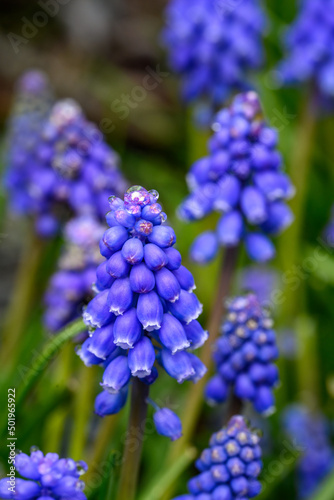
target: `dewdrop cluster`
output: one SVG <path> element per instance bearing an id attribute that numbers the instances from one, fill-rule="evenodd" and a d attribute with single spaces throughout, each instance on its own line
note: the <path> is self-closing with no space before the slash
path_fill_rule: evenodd
<path id="1" fill-rule="evenodd" d="M 256 497 L 261 492 L 261 484 L 257 479 L 262 469 L 260 437 L 258 432 L 248 428 L 245 419 L 241 416 L 234 416 L 222 430 L 214 434 L 210 440 L 210 447 L 204 450 L 195 465 L 200 473 L 188 482 L 188 488 L 189 494 L 180 496 L 173 500 L 245 500 Z"/>
<path id="2" fill-rule="evenodd" d="M 216 342 L 213 355 L 216 366 L 217 373 L 208 383 L 206 387 L 206 398 L 209 403 L 214 404 L 225 402 L 230 388 L 238 399 L 251 401 L 258 412 L 262 414 L 270 414 L 274 409 L 274 400 L 273 389 L 279 382 L 279 372 L 274 362 L 278 356 L 275 333 L 272 329 L 273 323 L 266 310 L 262 308 L 256 296 L 250 293 L 249 295 L 235 298 L 227 302 L 227 315 L 222 327 L 222 335 Z"/>
<path id="3" fill-rule="evenodd" d="M 78 352 L 86 364 L 102 364 L 105 368 L 101 384 L 104 390 L 96 399 L 95 411 L 101 415 L 116 413 L 125 404 L 128 387 L 132 377 L 136 377 L 145 383 L 152 384 L 158 376 L 156 362 L 162 366 L 169 375 L 180 383 L 190 379 L 195 382 L 205 374 L 206 368 L 191 351 L 203 345 L 209 335 L 202 328 L 197 320 L 202 311 L 202 307 L 193 291 L 195 287 L 193 276 L 182 264 L 180 253 L 174 247 L 176 237 L 173 229 L 165 224 L 166 217 L 158 201 L 158 193 L 135 185 L 125 193 L 124 200 L 113 196 L 110 200 L 111 211 L 105 217 L 110 228 L 104 233 L 100 243 L 100 251 L 106 260 L 97 268 L 95 288 L 98 292 L 96 296 L 88 305 L 83 316 L 87 325 L 94 330 Z"/>

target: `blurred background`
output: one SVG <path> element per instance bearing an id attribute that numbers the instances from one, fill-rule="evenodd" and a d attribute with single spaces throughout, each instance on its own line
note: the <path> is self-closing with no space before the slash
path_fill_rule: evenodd
<path id="1" fill-rule="evenodd" d="M 187 257 L 189 246 L 199 231 L 213 226 L 211 218 L 188 225 L 179 221 L 175 215 L 176 208 L 187 193 L 185 175 L 193 161 L 205 155 L 208 132 L 193 127 L 190 110 L 181 103 L 177 78 L 168 66 L 161 42 L 165 0 L 69 0 L 57 3 L 56 10 L 45 17 L 38 14 L 48 2 L 4 0 L 0 3 L 0 129 L 3 150 L 5 128 L 12 104 L 15 81 L 28 68 L 42 69 L 50 78 L 57 98 L 70 97 L 78 101 L 90 120 L 98 124 L 108 143 L 120 154 L 122 172 L 129 182 L 159 191 L 161 203 L 178 237 L 178 247 L 195 277 L 198 298 L 204 304 L 203 325 L 206 320 L 215 296 L 216 279 L 219 262 L 214 262 L 204 269 L 192 264 Z M 280 415 L 284 405 L 298 400 L 320 409 L 328 417 L 331 431 L 334 417 L 334 334 L 334 250 L 322 238 L 334 200 L 334 121 L 330 110 L 319 119 L 313 147 L 312 161 L 306 182 L 298 248 L 298 261 L 288 276 L 296 285 L 290 293 L 298 298 L 298 310 L 294 312 L 294 321 L 286 323 L 281 312 L 285 304 L 278 294 L 270 295 L 268 302 L 275 320 L 281 351 L 281 369 L 284 387 L 277 390 L 278 412 L 265 421 L 254 416 L 254 423 L 265 430 L 265 472 L 282 450 Z M 45 451 L 65 453 L 76 452 L 71 443 L 74 403 L 85 383 L 83 368 L 71 345 L 49 366 L 17 422 L 20 449 L 26 452 L 33 443 Z M 273 0 L 266 6 L 269 22 L 265 39 L 266 66 L 255 75 L 253 83 L 260 95 L 268 122 L 280 130 L 280 146 L 288 173 L 293 151 L 306 145 L 297 141 L 306 95 L 304 90 L 279 88 L 274 69 L 282 54 L 281 37 L 296 13 L 296 2 L 289 0 Z M 15 354 L 5 362 L 19 382 L 46 338 L 41 319 L 43 311 L 42 296 L 50 276 L 56 268 L 62 242 L 60 237 L 47 245 L 38 269 L 38 278 L 22 340 L 15 348 Z M 82 457 L 97 476 L 91 475 L 91 498 L 102 498 L 108 483 L 99 466 L 112 450 L 121 450 L 127 419 L 127 409 L 118 416 L 101 421 L 96 417 L 90 418 Z M 6 208 L 6 192 L 1 191 L 0 267 L 1 279 L 0 316 L 4 316 L 17 280 L 18 264 L 24 253 L 27 234 L 27 221 L 13 217 Z M 158 475 L 169 443 L 153 433 L 145 441 L 140 487 L 143 493 Z M 294 468 L 284 466 L 281 472 L 271 472 L 262 498 L 297 498 Z M 176 386 L 167 376 L 164 384 L 158 384 L 156 396 L 177 411 L 181 410 L 186 386 Z M 219 411 L 205 406 L 195 445 L 201 450 L 219 423 Z M 274 290 L 284 290 L 284 257 L 290 250 L 288 235 L 270 267 L 275 276 Z M 117 102 L 136 91 L 147 74 L 155 74 L 158 84 L 153 90 L 145 91 L 121 113 Z M 191 466 L 180 475 L 177 492 L 185 492 L 185 480 L 195 473 Z M 240 269 L 233 290 L 238 293 L 242 284 L 241 267 L 250 265 L 246 256 L 242 255 Z M 0 454 L 5 472 L 6 449 Z M 104 438 L 111 435 L 111 441 L 106 446 Z M 95 449 L 98 436 L 100 449 Z"/>

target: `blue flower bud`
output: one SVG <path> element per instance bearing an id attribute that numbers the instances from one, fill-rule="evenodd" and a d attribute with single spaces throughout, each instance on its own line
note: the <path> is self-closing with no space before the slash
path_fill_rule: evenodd
<path id="1" fill-rule="evenodd" d="M 191 259 L 199 264 L 205 264 L 209 262 L 214 259 L 218 252 L 219 247 L 218 243 L 218 239 L 215 233 L 211 231 L 207 231 L 199 235 L 194 241 L 190 249 L 190 255 Z"/>
<path id="2" fill-rule="evenodd" d="M 241 238 L 243 233 L 244 227 L 242 217 L 238 211 L 232 211 L 222 216 L 219 221 L 217 228 L 217 231 L 219 242 L 225 246 L 237 246 Z"/>
<path id="3" fill-rule="evenodd" d="M 87 366 L 100 365 L 103 361 L 103 359 L 99 358 L 93 354 L 90 350 L 91 338 L 88 338 L 76 351 L 76 352 L 80 358 L 84 363 Z"/>
<path id="4" fill-rule="evenodd" d="M 129 278 L 123 278 L 115 281 L 110 288 L 107 300 L 110 312 L 114 313 L 116 315 L 122 315 L 125 311 L 131 307 L 133 300 L 133 293 L 131 287 Z"/>
<path id="5" fill-rule="evenodd" d="M 109 258 L 109 259 L 106 264 L 106 270 L 109 274 L 111 276 L 114 278 L 122 278 L 128 276 L 130 270 L 130 266 L 127 261 L 123 258 L 122 253 L 123 252 L 119 251 L 115 253 Z"/>
<path id="6" fill-rule="evenodd" d="M 166 267 L 170 270 L 174 271 L 175 270 L 179 269 L 181 265 L 182 259 L 181 255 L 179 251 L 173 247 L 169 247 L 164 250 L 165 254 L 166 255 L 168 259 L 168 263 Z"/>
<path id="7" fill-rule="evenodd" d="M 95 284 L 96 288 L 100 291 L 104 290 L 105 289 L 109 289 L 113 282 L 114 282 L 114 278 L 107 272 L 107 262 L 109 261 L 105 261 L 98 266 L 96 272 L 97 281 Z"/>
<path id="8" fill-rule="evenodd" d="M 183 326 L 185 332 L 188 340 L 189 340 L 191 349 L 194 350 L 200 347 L 205 343 L 209 336 L 209 333 L 203 329 L 199 322 L 197 320 L 193 320 L 188 324 Z"/>
<path id="9" fill-rule="evenodd" d="M 164 267 L 168 262 L 168 258 L 165 252 L 158 246 L 154 244 L 146 244 L 144 248 L 144 257 L 147 267 L 153 271 L 157 271 Z"/>
<path id="10" fill-rule="evenodd" d="M 235 395 L 241 399 L 244 399 L 253 400 L 254 397 L 256 392 L 255 388 L 249 376 L 245 374 L 241 374 L 236 378 L 235 385 Z"/>
<path id="11" fill-rule="evenodd" d="M 128 238 L 128 232 L 124 227 L 120 226 L 115 226 L 106 230 L 104 234 L 102 239 L 106 246 L 112 251 L 116 251 L 120 250 Z"/>
<path id="12" fill-rule="evenodd" d="M 39 496 L 41 492 L 41 487 L 36 483 L 32 481 L 26 481 L 19 478 L 15 480 L 15 492 L 13 496 L 7 498 L 16 498 L 24 500 L 27 500 L 35 498 L 39 498 Z"/>
<path id="13" fill-rule="evenodd" d="M 241 206 L 244 213 L 249 223 L 254 225 L 258 225 L 264 222 L 267 218 L 267 212 L 265 198 L 257 188 L 251 186 L 247 186 L 243 191 L 241 197 Z"/>
<path id="14" fill-rule="evenodd" d="M 216 487 L 212 495 L 212 500 L 233 500 L 233 497 L 231 491 L 229 487 L 225 485 L 221 485 L 217 487 Z"/>
<path id="15" fill-rule="evenodd" d="M 177 279 L 172 272 L 165 268 L 163 268 L 156 272 L 155 275 L 156 287 L 159 295 L 164 299 L 170 302 L 174 302 L 179 299 L 180 293 L 180 285 Z"/>
<path id="16" fill-rule="evenodd" d="M 144 250 L 142 242 L 137 238 L 132 238 L 128 240 L 124 243 L 124 244 L 121 251 L 123 257 L 128 263 L 133 265 L 139 263 L 143 260 L 144 254 Z"/>
<path id="17" fill-rule="evenodd" d="M 225 401 L 227 397 L 228 391 L 228 387 L 226 383 L 221 376 L 217 374 L 209 380 L 205 388 L 205 397 L 209 405 L 213 405 L 221 403 Z"/>
<path id="18" fill-rule="evenodd" d="M 283 202 L 278 201 L 270 204 L 268 208 L 268 218 L 264 224 L 262 225 L 262 229 L 269 234 L 277 235 L 290 226 L 294 219 L 293 213 L 289 207 Z"/>
<path id="19" fill-rule="evenodd" d="M 41 475 L 38 470 L 38 466 L 26 453 L 21 453 L 15 457 L 15 467 L 19 474 L 28 479 L 35 480 L 39 480 Z"/>
<path id="20" fill-rule="evenodd" d="M 155 426 L 158 433 L 159 434 L 167 437 L 174 441 L 178 439 L 182 436 L 182 424 L 179 418 L 174 412 L 167 408 L 162 408 L 155 412 L 153 417 Z"/>
<path id="21" fill-rule="evenodd" d="M 161 361 L 163 366 L 166 371 L 171 377 L 176 379 L 178 383 L 181 383 L 192 378 L 195 374 L 195 370 L 192 364 L 192 360 L 191 360 L 188 352 L 182 351 L 177 352 L 173 355 L 168 349 L 163 349 L 161 353 Z"/>
<path id="22" fill-rule="evenodd" d="M 96 398 L 94 408 L 96 414 L 102 417 L 109 415 L 116 414 L 123 408 L 127 400 L 128 388 L 126 387 L 119 392 L 115 394 L 110 393 L 106 391 L 101 392 Z"/>
<path id="23" fill-rule="evenodd" d="M 240 197 L 241 188 L 240 181 L 234 176 L 230 175 L 226 175 L 218 182 L 219 188 L 219 192 L 214 202 L 214 206 L 215 210 L 223 212 L 228 212 L 235 208 L 238 202 Z"/>
<path id="24" fill-rule="evenodd" d="M 261 262 L 265 262 L 273 258 L 275 254 L 275 248 L 271 241 L 264 235 L 259 233 L 252 233 L 247 235 L 245 240 L 246 248 L 248 254 L 250 258 L 256 261 Z"/>
<path id="25" fill-rule="evenodd" d="M 142 326 L 137 317 L 136 309 L 132 308 L 116 318 L 113 329 L 114 343 L 123 349 L 132 349 L 135 343 L 138 342 L 142 335 Z"/>
<path id="26" fill-rule="evenodd" d="M 148 240 L 152 243 L 153 243 L 162 248 L 170 247 L 171 246 L 175 243 L 176 239 L 176 237 L 174 231 L 171 227 L 167 226 L 154 226 L 152 232 L 148 237 Z"/>
<path id="27" fill-rule="evenodd" d="M 11 487 L 10 483 L 10 479 L 9 477 L 7 478 L 0 479 L 0 497 L 5 500 L 9 499 L 13 499 L 13 494 L 12 490 L 8 489 Z"/>
<path id="28" fill-rule="evenodd" d="M 194 374 L 191 378 L 191 380 L 195 383 L 197 383 L 204 376 L 207 371 L 206 367 L 198 357 L 192 353 L 187 353 L 190 359 L 193 368 L 195 373 Z"/>
<path id="29" fill-rule="evenodd" d="M 142 382 L 148 385 L 152 385 L 155 382 L 159 375 L 158 372 L 157 368 L 154 366 L 153 365 L 151 372 L 151 374 L 141 379 Z"/>
<path id="30" fill-rule="evenodd" d="M 175 318 L 170 314 L 164 314 L 162 323 L 161 328 L 159 331 L 159 338 L 164 347 L 168 349 L 174 354 L 178 351 L 182 351 L 190 346 L 190 342 L 188 340 L 183 327 L 181 323 Z"/>
<path id="31" fill-rule="evenodd" d="M 256 394 L 254 400 L 254 406 L 257 411 L 261 413 L 271 414 L 274 410 L 275 401 L 274 396 L 271 390 L 268 386 L 261 386 L 257 388 Z"/>
<path id="32" fill-rule="evenodd" d="M 128 361 L 126 356 L 119 356 L 111 361 L 104 372 L 102 381 L 101 386 L 112 393 L 118 393 L 121 389 L 127 385 L 129 381 L 131 376 L 131 372 L 128 365 Z"/>
<path id="33" fill-rule="evenodd" d="M 198 318 L 202 311 L 203 307 L 198 300 L 195 294 L 191 293 L 181 290 L 179 299 L 173 303 L 169 302 L 168 307 L 169 311 L 179 320 L 188 324 L 192 321 Z"/>
<path id="34" fill-rule="evenodd" d="M 83 314 L 83 319 L 87 326 L 100 327 L 103 325 L 107 324 L 111 321 L 114 313 L 110 312 L 110 307 L 108 302 L 109 290 L 104 290 L 91 300 L 87 306 Z"/>
<path id="35" fill-rule="evenodd" d="M 153 272 L 147 267 L 145 263 L 141 263 L 136 265 L 132 266 L 130 273 L 130 285 L 133 292 L 141 294 L 150 292 L 154 288 L 155 284 L 155 278 Z"/>
<path id="36" fill-rule="evenodd" d="M 144 336 L 134 346 L 128 353 L 128 359 L 129 367 L 133 376 L 140 378 L 148 377 L 151 373 L 155 360 L 155 351 L 151 341 L 148 338 Z"/>
<path id="37" fill-rule="evenodd" d="M 114 337 L 113 333 L 114 323 L 110 323 L 110 324 L 95 330 L 91 338 L 88 346 L 88 350 L 97 357 L 104 360 L 108 358 L 108 356 L 114 352 L 117 346 L 114 343 Z"/>
<path id="38" fill-rule="evenodd" d="M 114 212 L 114 217 L 117 222 L 117 223 L 126 228 L 130 228 L 134 226 L 136 220 L 135 216 L 131 214 L 126 210 L 122 209 L 124 208 L 120 208 Z"/>
<path id="39" fill-rule="evenodd" d="M 162 209 L 161 205 L 157 203 L 154 203 L 150 205 L 146 205 L 142 210 L 142 217 L 145 219 L 153 222 L 158 217 L 162 210 Z"/>
<path id="40" fill-rule="evenodd" d="M 186 290 L 186 291 L 190 292 L 196 289 L 195 282 L 192 274 L 188 269 L 183 266 L 180 266 L 179 268 L 173 271 L 174 276 L 176 277 L 182 289 Z"/>
<path id="41" fill-rule="evenodd" d="M 146 294 L 141 294 L 138 299 L 137 308 L 137 316 L 142 325 L 145 330 L 149 331 L 158 330 L 161 326 L 163 315 L 163 307 L 160 299 L 156 292 L 152 291 Z"/>
<path id="42" fill-rule="evenodd" d="M 295 194 L 295 189 L 291 182 L 289 178 L 286 174 L 278 172 L 266 171 L 268 172 L 262 172 L 255 175 L 254 178 L 255 183 L 258 188 L 265 196 L 270 202 L 285 199 L 290 199 Z"/>
<path id="43" fill-rule="evenodd" d="M 76 494 L 79 489 L 80 489 L 80 485 L 79 481 L 76 477 L 70 476 L 64 476 L 57 484 L 57 485 L 53 487 L 53 492 L 57 495 L 61 497 L 69 497 L 76 498 Z"/>
<path id="44" fill-rule="evenodd" d="M 106 244 L 102 238 L 99 243 L 99 248 L 101 255 L 105 257 L 105 258 L 109 258 L 113 253 L 113 252 Z"/>

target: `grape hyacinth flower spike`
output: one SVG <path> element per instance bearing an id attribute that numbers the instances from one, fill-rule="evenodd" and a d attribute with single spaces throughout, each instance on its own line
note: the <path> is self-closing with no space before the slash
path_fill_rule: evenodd
<path id="1" fill-rule="evenodd" d="M 280 64 L 277 71 L 279 82 L 286 86 L 291 85 L 298 86 L 307 84 L 313 89 L 314 95 L 324 107 L 333 109 L 334 99 L 334 58 L 332 48 L 334 40 L 334 5 L 332 0 L 305 0 L 298 2 L 299 9 L 297 17 L 288 30 L 285 36 L 286 57 Z"/>
<path id="2" fill-rule="evenodd" d="M 188 222 L 201 219 L 215 211 L 221 214 L 215 231 L 207 231 L 198 236 L 192 245 L 190 252 L 192 258 L 196 263 L 205 264 L 216 256 L 220 245 L 233 248 L 244 242 L 249 256 L 252 260 L 262 262 L 270 260 L 275 255 L 275 248 L 270 238 L 280 233 L 292 223 L 293 215 L 285 201 L 294 195 L 294 189 L 287 175 L 283 172 L 281 155 L 276 148 L 278 139 L 276 130 L 269 126 L 264 119 L 259 99 L 255 91 L 237 95 L 230 106 L 218 113 L 212 126 L 214 132 L 209 142 L 209 156 L 199 160 L 191 167 L 187 180 L 191 192 L 178 209 L 179 217 Z"/>
<path id="3" fill-rule="evenodd" d="M 51 108 L 53 99 L 49 81 L 47 77 L 43 72 L 36 70 L 30 70 L 23 74 L 17 83 L 13 106 L 7 127 L 6 147 L 4 161 L 5 165 L 4 184 L 9 196 L 8 199 L 10 208 L 13 213 L 21 215 L 31 215 L 34 211 L 35 204 L 33 191 L 30 182 L 35 167 L 34 154 L 45 121 Z"/>
<path id="4" fill-rule="evenodd" d="M 135 185 L 125 193 L 124 200 L 112 196 L 110 200 L 111 211 L 105 217 L 110 228 L 104 233 L 100 243 L 100 251 L 106 260 L 98 267 L 95 287 L 98 293 L 88 305 L 83 315 L 85 323 L 92 329 L 91 336 L 79 349 L 79 355 L 87 365 L 100 364 L 105 367 L 101 385 L 104 390 L 96 399 L 95 412 L 102 416 L 118 412 L 125 405 L 129 384 L 132 378 L 136 378 L 149 385 L 155 382 L 158 376 L 156 364 L 160 364 L 169 375 L 180 383 L 189 380 L 196 382 L 205 374 L 206 368 L 191 351 L 203 345 L 208 336 L 197 320 L 202 311 L 202 307 L 193 291 L 195 286 L 191 273 L 182 265 L 180 253 L 174 248 L 176 237 L 173 229 L 165 224 L 166 217 L 157 201 L 158 193 Z M 162 426 L 168 422 L 163 412 L 156 419 L 158 431 L 162 433 Z"/>
<path id="5" fill-rule="evenodd" d="M 98 128 L 86 119 L 80 106 L 73 100 L 67 99 L 58 102 L 52 107 L 36 141 L 30 161 L 34 166 L 29 175 L 27 189 L 32 199 L 32 214 L 36 221 L 36 229 L 39 236 L 49 237 L 57 233 L 62 223 L 70 218 L 82 215 L 89 215 L 103 221 L 108 207 L 108 196 L 124 192 L 126 183 L 119 169 L 119 160 L 117 155 L 107 144 Z"/>
<path id="6" fill-rule="evenodd" d="M 204 450 L 195 464 L 200 473 L 188 482 L 188 488 L 189 494 L 179 496 L 173 500 L 245 500 L 256 497 L 261 492 L 261 485 L 257 478 L 262 470 L 261 449 L 259 445 L 260 437 L 258 432 L 248 428 L 246 421 L 242 416 L 234 416 L 223 429 L 213 435 L 210 440 L 210 447 Z"/>
<path id="7" fill-rule="evenodd" d="M 323 415 L 316 413 L 311 413 L 306 407 L 296 404 L 287 408 L 283 415 L 283 425 L 287 434 L 294 444 L 298 446 L 301 454 L 297 469 L 297 481 L 298 497 L 302 499 L 309 498 L 316 490 L 322 481 L 334 468 L 334 450 L 331 444 L 330 433 L 330 424 Z"/>
<path id="8" fill-rule="evenodd" d="M 87 470 L 87 466 L 85 462 L 81 461 L 75 461 L 69 458 L 65 459 L 59 458 L 58 454 L 54 453 L 48 453 L 45 455 L 35 447 L 31 447 L 30 455 L 21 452 L 15 456 L 13 463 L 15 470 L 25 479 L 8 477 L 0 480 L 0 498 L 5 500 L 9 499 L 22 500 L 86 500 L 86 496 L 83 492 L 85 485 L 80 478 Z"/>
<path id="9" fill-rule="evenodd" d="M 208 116 L 212 117 L 212 113 L 228 99 L 233 92 L 250 89 L 249 74 L 260 67 L 264 61 L 262 40 L 267 22 L 259 0 L 244 0 L 240 6 L 228 5 L 220 0 L 170 0 L 166 10 L 166 26 L 162 35 L 164 44 L 168 50 L 170 67 L 181 76 L 183 99 L 187 102 L 198 102 L 198 118 L 200 122 Z"/>
<path id="10" fill-rule="evenodd" d="M 96 267 L 104 260 L 98 249 L 99 242 L 105 230 L 105 226 L 97 219 L 89 215 L 83 215 L 69 221 L 66 225 L 64 230 L 65 248 L 58 262 L 58 269 L 51 278 L 44 300 L 46 307 L 44 322 L 46 328 L 52 332 L 56 332 L 70 322 L 81 316 L 83 306 L 94 297 L 92 286 L 96 279 Z"/>
<path id="11" fill-rule="evenodd" d="M 268 415 L 273 412 L 275 402 L 272 389 L 279 383 L 279 372 L 274 362 L 278 356 L 275 333 L 272 329 L 273 323 L 268 313 L 260 304 L 256 295 L 250 294 L 232 299 L 226 303 L 227 313 L 222 328 L 222 335 L 215 344 L 213 357 L 216 364 L 217 373 L 207 384 L 205 392 L 208 403 L 213 404 L 223 403 L 227 398 L 230 388 L 239 400 L 251 401 L 257 411 L 262 414 Z"/>

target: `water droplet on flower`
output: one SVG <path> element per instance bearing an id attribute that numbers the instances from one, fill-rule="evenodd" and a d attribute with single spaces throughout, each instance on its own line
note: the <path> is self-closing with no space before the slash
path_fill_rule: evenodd
<path id="1" fill-rule="evenodd" d="M 162 223 L 166 222 L 167 218 L 167 214 L 163 212 L 162 211 L 160 215 L 161 223 Z"/>
<path id="2" fill-rule="evenodd" d="M 158 191 L 157 191 L 153 189 L 149 191 L 149 193 L 154 199 L 156 202 L 159 198 L 159 194 Z"/>
<path id="3" fill-rule="evenodd" d="M 39 449 L 37 446 L 31 446 L 30 449 L 31 454 L 32 452 L 36 452 L 40 450 Z"/>
<path id="4" fill-rule="evenodd" d="M 79 475 L 84 475 L 88 468 L 86 463 L 82 461 L 77 461 L 76 464 L 76 469 Z"/>

